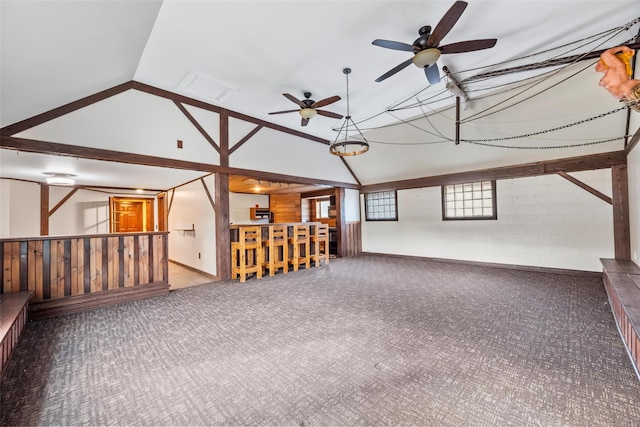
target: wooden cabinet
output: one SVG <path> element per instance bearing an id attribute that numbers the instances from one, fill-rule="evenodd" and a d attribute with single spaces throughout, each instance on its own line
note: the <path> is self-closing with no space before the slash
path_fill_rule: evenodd
<path id="1" fill-rule="evenodd" d="M 253 220 L 261 220 L 265 219 L 271 222 L 272 218 L 272 212 L 267 208 L 261 208 L 257 207 L 255 208 L 250 208 L 250 219 Z"/>

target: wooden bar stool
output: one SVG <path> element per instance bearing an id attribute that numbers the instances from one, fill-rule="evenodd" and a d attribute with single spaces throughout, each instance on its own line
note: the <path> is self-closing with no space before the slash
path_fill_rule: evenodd
<path id="1" fill-rule="evenodd" d="M 258 279 L 262 278 L 263 266 L 263 253 L 262 246 L 261 227 L 257 226 L 252 226 L 248 227 L 240 227 L 238 230 L 238 242 L 232 242 L 231 248 L 232 250 L 232 280 L 240 276 L 240 282 L 245 282 L 248 274 L 255 273 Z"/>
<path id="2" fill-rule="evenodd" d="M 288 262 L 293 265 L 293 270 L 298 271 L 300 265 L 305 264 L 306 269 L 310 268 L 310 263 L 311 259 L 310 252 L 310 234 L 309 225 L 294 225 L 291 237 L 289 238 L 289 242 L 292 246 L 292 256 Z"/>
<path id="3" fill-rule="evenodd" d="M 283 225 L 270 225 L 268 228 L 268 240 L 263 241 L 263 254 L 265 258 L 264 264 L 264 268 L 269 270 L 269 275 L 273 276 L 278 268 L 282 268 L 284 274 L 288 273 L 288 239 L 287 226 Z"/>
<path id="4" fill-rule="evenodd" d="M 320 266 L 322 260 L 324 260 L 326 265 L 329 263 L 329 255 L 328 240 L 329 230 L 327 224 L 320 223 L 315 226 L 315 233 L 311 237 L 311 243 L 313 244 L 314 250 L 312 257 L 316 267 Z"/>

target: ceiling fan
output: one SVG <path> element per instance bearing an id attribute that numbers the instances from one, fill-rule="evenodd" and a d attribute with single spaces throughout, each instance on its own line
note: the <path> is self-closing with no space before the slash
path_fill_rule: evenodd
<path id="1" fill-rule="evenodd" d="M 312 95 L 310 92 L 304 92 L 305 100 L 299 100 L 293 96 L 287 93 L 282 93 L 286 98 L 298 105 L 300 109 L 272 112 L 268 114 L 278 114 L 294 112 L 298 112 L 302 118 L 301 122 L 301 126 L 306 126 L 311 118 L 312 118 L 317 114 L 333 118 L 340 119 L 344 117 L 339 114 L 327 111 L 316 109 L 336 102 L 342 98 L 338 96 L 335 96 L 318 101 L 310 99 Z"/>
<path id="2" fill-rule="evenodd" d="M 436 63 L 441 54 L 461 53 L 491 48 L 496 44 L 497 39 L 483 39 L 471 40 L 439 46 L 440 41 L 448 34 L 461 16 L 467 6 L 467 1 L 456 1 L 441 19 L 432 31 L 431 26 L 424 26 L 419 29 L 419 37 L 410 45 L 405 43 L 387 40 L 377 39 L 372 42 L 373 45 L 395 50 L 413 52 L 414 56 L 395 67 L 376 79 L 375 82 L 380 82 L 402 70 L 412 62 L 417 66 L 424 69 L 426 77 L 430 84 L 437 84 L 440 80 L 440 75 Z"/>

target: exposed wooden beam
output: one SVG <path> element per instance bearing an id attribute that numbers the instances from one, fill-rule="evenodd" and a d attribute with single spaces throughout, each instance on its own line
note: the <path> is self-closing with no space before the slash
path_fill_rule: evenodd
<path id="1" fill-rule="evenodd" d="M 621 260 L 631 260 L 629 203 L 628 192 L 628 185 L 627 164 L 623 165 L 614 165 L 611 169 L 612 174 L 613 214 L 614 244 L 614 250 L 615 258 Z"/>
<path id="2" fill-rule="evenodd" d="M 47 236 L 49 233 L 49 185 L 45 184 L 40 184 L 40 236 Z"/>
<path id="3" fill-rule="evenodd" d="M 32 117 L 4 127 L 0 131 L 1 136 L 10 136 L 59 117 L 121 93 L 130 89 L 133 87 L 133 82 L 130 81 L 69 103 Z"/>
<path id="4" fill-rule="evenodd" d="M 64 144 L 7 136 L 2 136 L 0 140 L 0 148 L 10 149 L 27 152 L 65 156 L 130 164 L 206 172 L 210 173 L 221 172 L 236 175 L 244 175 L 275 182 L 286 182 L 310 185 L 323 185 L 359 189 L 360 185 L 344 182 L 302 177 L 229 167 L 145 155 Z"/>
<path id="5" fill-rule="evenodd" d="M 296 136 L 329 145 L 328 140 L 275 124 L 269 122 L 216 106 L 188 97 L 155 87 L 134 81 L 131 88 L 158 96 L 184 104 L 195 106 L 212 112 L 221 113 L 224 109 L 230 117 L 239 119 Z"/>
<path id="6" fill-rule="evenodd" d="M 637 145 L 640 140 L 640 128 L 638 128 L 638 129 L 625 147 L 625 151 L 628 153 Z"/>
<path id="7" fill-rule="evenodd" d="M 50 216 L 54 214 L 63 204 L 79 190 L 79 186 L 71 190 L 57 205 L 48 212 L 48 216 Z"/>
<path id="8" fill-rule="evenodd" d="M 207 186 L 205 181 L 204 178 L 200 178 L 200 182 L 201 182 L 204 188 L 204 190 L 209 200 L 214 212 L 217 212 L 216 205 Z"/>
<path id="9" fill-rule="evenodd" d="M 174 100 L 173 102 L 194 126 L 210 144 L 219 154 L 220 149 L 215 141 L 189 112 L 182 104 Z"/>
<path id="10" fill-rule="evenodd" d="M 570 175 L 564 172 L 557 172 L 558 175 L 564 178 L 573 183 L 579 187 L 594 195 L 604 201 L 612 205 L 613 204 L 612 199 L 604 194 L 585 183 Z"/>
<path id="11" fill-rule="evenodd" d="M 230 215 L 229 199 L 228 174 L 224 173 L 216 173 L 214 177 L 215 181 L 215 205 L 217 209 L 215 217 L 216 233 L 216 264 L 217 268 L 216 274 L 223 280 L 227 280 L 231 278 L 231 254 Z"/>
<path id="12" fill-rule="evenodd" d="M 561 172 L 571 172 L 609 168 L 615 165 L 626 165 L 626 151 L 622 151 L 611 152 L 561 159 L 537 162 L 487 169 L 441 175 L 381 183 L 366 185 L 361 186 L 361 192 L 373 192 L 377 191 L 409 189 L 491 180 L 507 179 L 542 175 Z"/>
<path id="13" fill-rule="evenodd" d="M 262 125 L 258 125 L 253 129 L 232 147 L 229 151 L 229 155 L 230 155 L 239 148 L 258 132 L 259 130 L 263 128 L 263 126 Z"/>

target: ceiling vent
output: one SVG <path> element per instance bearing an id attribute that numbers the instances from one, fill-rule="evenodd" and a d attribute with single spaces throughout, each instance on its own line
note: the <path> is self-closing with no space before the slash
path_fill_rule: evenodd
<path id="1" fill-rule="evenodd" d="M 198 72 L 190 71 L 182 81 L 178 87 L 183 92 L 189 93 L 199 98 L 206 98 L 217 103 L 222 103 L 239 90 L 237 87 Z"/>

